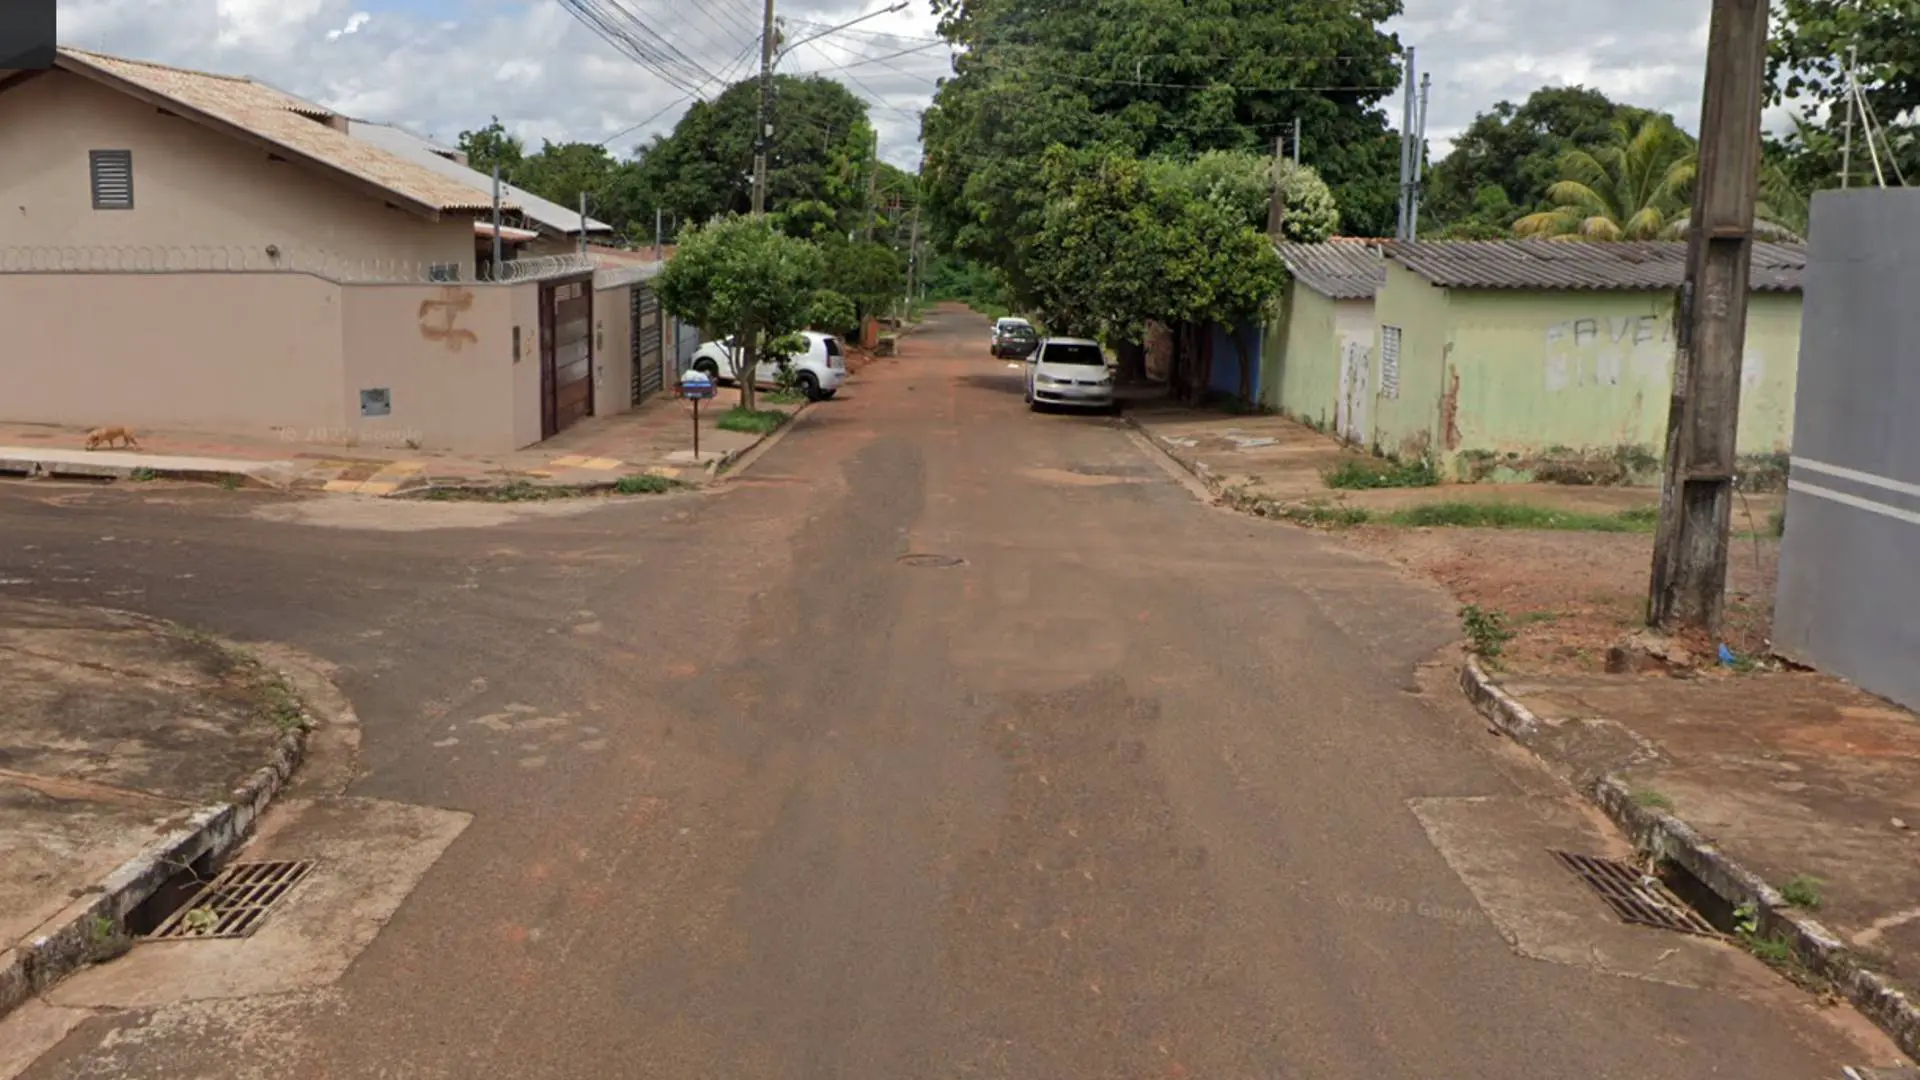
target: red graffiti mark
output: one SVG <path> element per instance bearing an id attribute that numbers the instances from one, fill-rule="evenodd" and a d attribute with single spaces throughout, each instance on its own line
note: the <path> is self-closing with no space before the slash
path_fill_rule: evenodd
<path id="1" fill-rule="evenodd" d="M 466 344 L 477 344 L 479 338 L 472 331 L 457 326 L 457 316 L 473 308 L 474 297 L 471 291 L 449 286 L 443 288 L 439 299 L 422 300 L 418 315 L 422 336 L 428 340 L 444 342 L 449 351 L 459 352 Z"/>

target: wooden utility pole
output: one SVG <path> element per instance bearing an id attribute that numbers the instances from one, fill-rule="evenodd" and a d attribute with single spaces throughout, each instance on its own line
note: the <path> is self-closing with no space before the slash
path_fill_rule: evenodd
<path id="1" fill-rule="evenodd" d="M 1276 136 L 1274 144 L 1273 181 L 1267 225 L 1267 233 L 1276 240 L 1282 237 L 1285 209 L 1283 189 L 1283 183 L 1286 160 L 1283 137 Z"/>
<path id="2" fill-rule="evenodd" d="M 752 212 L 756 217 L 766 212 L 769 146 L 771 134 L 771 107 L 772 75 L 775 45 L 775 25 L 774 0 L 765 0 L 764 4 L 758 101 L 755 133 L 752 190 Z"/>
<path id="3" fill-rule="evenodd" d="M 1651 626 L 1719 631 L 1723 612 L 1736 467 L 1736 439 L 1754 221 L 1761 151 L 1761 122 L 1768 27 L 1768 0 L 1713 0 L 1694 197 L 1688 237 L 1687 265 L 1676 314 L 1676 349 L 1660 517 L 1653 555 L 1647 614 Z"/>

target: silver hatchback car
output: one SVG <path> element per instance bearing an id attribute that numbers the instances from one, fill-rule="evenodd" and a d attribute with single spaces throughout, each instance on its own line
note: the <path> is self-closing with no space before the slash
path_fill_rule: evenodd
<path id="1" fill-rule="evenodd" d="M 1102 348 L 1095 341 L 1073 338 L 1046 338 L 1027 359 L 1026 401 L 1033 410 L 1054 406 L 1112 411 L 1116 403 L 1113 380 Z"/>

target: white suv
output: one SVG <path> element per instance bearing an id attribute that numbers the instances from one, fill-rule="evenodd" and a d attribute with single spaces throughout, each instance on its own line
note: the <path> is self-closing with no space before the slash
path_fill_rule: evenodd
<path id="1" fill-rule="evenodd" d="M 1091 339 L 1049 338 L 1042 341 L 1027 361 L 1026 402 L 1035 412 L 1049 405 L 1110 410 L 1116 409 L 1113 380 L 1102 347 Z"/>
<path id="2" fill-rule="evenodd" d="M 795 385 L 811 402 L 832 398 L 846 378 L 845 354 L 840 342 L 832 335 L 811 331 L 803 331 L 808 349 L 787 359 L 795 372 Z M 695 352 L 691 367 L 707 374 L 719 383 L 737 383 L 735 351 L 731 337 L 717 341 L 704 343 Z M 778 384 L 780 364 L 773 359 L 762 359 L 757 365 L 755 382 L 757 387 L 769 387 Z"/>

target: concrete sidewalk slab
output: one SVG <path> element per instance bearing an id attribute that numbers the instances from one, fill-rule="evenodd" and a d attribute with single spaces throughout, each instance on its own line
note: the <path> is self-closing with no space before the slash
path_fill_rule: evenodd
<path id="1" fill-rule="evenodd" d="M 112 479 L 220 479 L 228 477 L 276 488 L 288 486 L 297 471 L 289 462 L 228 457 L 189 456 L 128 451 L 94 451 L 0 445 L 0 474 L 11 473 L 30 476 Z"/>
<path id="2" fill-rule="evenodd" d="M 240 838 L 291 772 L 303 752 L 308 716 L 281 679 L 222 643 L 143 616 L 0 596 L 0 695 L 9 705 L 0 715 L 0 1015 L 77 968 L 123 947 L 128 914 L 183 867 L 200 860 L 215 861 Z"/>

